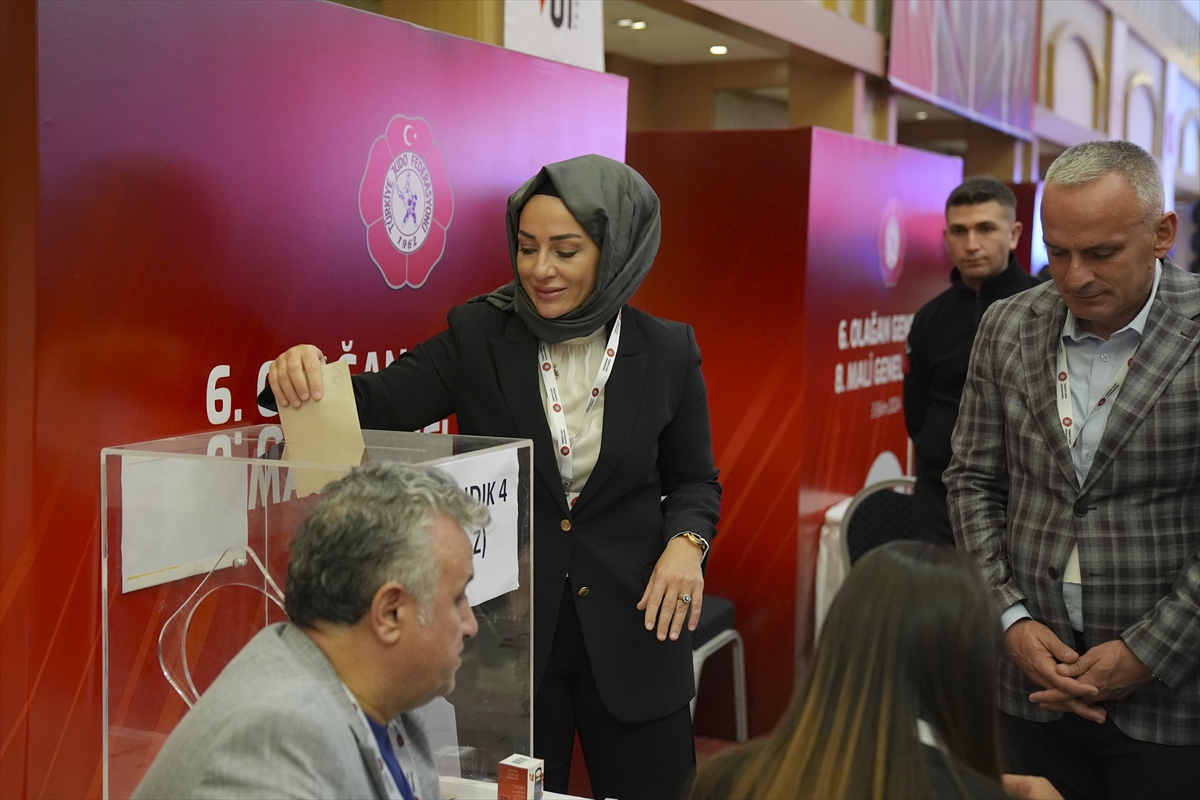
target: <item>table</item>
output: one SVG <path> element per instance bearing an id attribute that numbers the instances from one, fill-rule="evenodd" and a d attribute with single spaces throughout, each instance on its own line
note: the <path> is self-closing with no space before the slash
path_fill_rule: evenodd
<path id="1" fill-rule="evenodd" d="M 458 800 L 497 800 L 497 784 L 494 782 L 442 776 L 440 780 L 442 792 L 447 798 L 454 798 Z M 575 796 L 548 791 L 544 791 L 543 796 L 546 800 L 586 800 Z"/>

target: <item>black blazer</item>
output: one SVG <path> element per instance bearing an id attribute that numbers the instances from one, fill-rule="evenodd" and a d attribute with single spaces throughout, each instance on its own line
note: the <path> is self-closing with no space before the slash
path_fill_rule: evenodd
<path id="1" fill-rule="evenodd" d="M 369 429 L 414 430 L 456 413 L 460 433 L 534 440 L 534 642 L 535 692 L 544 675 L 567 573 L 598 689 L 608 711 L 626 724 L 658 719 L 679 709 L 695 695 L 690 642 L 686 627 L 677 641 L 660 642 L 644 626 L 644 614 L 635 607 L 669 538 L 690 529 L 710 541 L 715 536 L 721 492 L 713 460 L 706 390 L 700 367 L 700 355 L 691 326 L 656 318 L 626 305 L 618 354 L 606 388 L 601 452 L 574 510 L 568 509 L 539 392 L 537 340 L 516 316 L 482 302 L 457 306 L 448 315 L 449 328 L 403 355 L 381 372 L 355 375 L 353 381 L 362 427 Z"/>

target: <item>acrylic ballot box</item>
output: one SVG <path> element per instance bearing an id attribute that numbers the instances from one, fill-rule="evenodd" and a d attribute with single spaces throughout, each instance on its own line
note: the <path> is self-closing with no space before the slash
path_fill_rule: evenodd
<path id="1" fill-rule="evenodd" d="M 392 461 L 437 466 L 488 506 L 493 518 L 486 530 L 468 532 L 475 549 L 475 575 L 468 591 L 480 632 L 466 643 L 454 693 L 421 709 L 441 773 L 445 777 L 495 781 L 498 762 L 513 753 L 531 753 L 532 635 L 531 442 L 523 440 L 364 430 L 365 450 L 342 452 L 310 451 L 286 445 L 279 426 L 264 425 L 108 448 L 101 453 L 104 700 L 104 796 L 129 797 L 173 728 L 231 658 L 264 626 L 286 620 L 283 597 L 292 536 L 322 496 L 321 488 L 361 463 Z"/>

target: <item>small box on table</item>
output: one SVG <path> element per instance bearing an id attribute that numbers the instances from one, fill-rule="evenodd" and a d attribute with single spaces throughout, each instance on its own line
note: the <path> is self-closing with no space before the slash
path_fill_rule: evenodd
<path id="1" fill-rule="evenodd" d="M 534 758 L 518 754 L 515 754 L 499 762 L 497 779 L 498 785 L 497 796 L 499 800 L 542 800 L 543 792 L 544 763 L 542 759 Z"/>

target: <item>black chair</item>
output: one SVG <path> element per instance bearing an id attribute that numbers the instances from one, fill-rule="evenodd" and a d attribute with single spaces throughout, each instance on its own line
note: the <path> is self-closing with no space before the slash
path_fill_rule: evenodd
<path id="1" fill-rule="evenodd" d="M 873 548 L 893 540 L 914 538 L 912 527 L 913 486 L 916 480 L 910 476 L 880 481 L 864 488 L 857 493 L 845 511 L 841 524 L 841 536 L 847 547 L 852 564 Z M 905 491 L 899 491 L 902 486 Z"/>
<path id="2" fill-rule="evenodd" d="M 743 641 L 734 626 L 736 620 L 734 603 L 726 598 L 705 593 L 699 622 L 691 637 L 695 682 L 698 691 L 704 661 L 711 655 L 728 644 L 732 644 L 733 682 L 735 711 L 736 741 L 741 742 L 748 740 L 747 706 Z M 695 713 L 696 701 L 694 696 L 690 705 L 693 718 Z"/>

